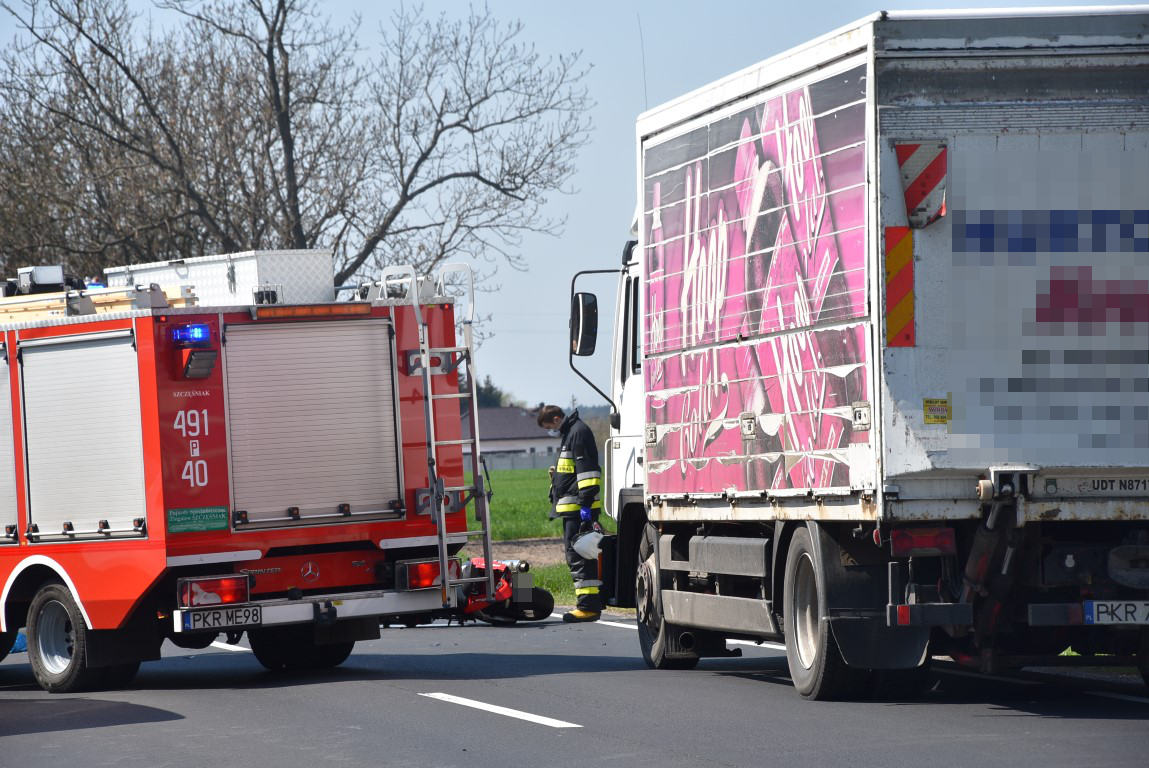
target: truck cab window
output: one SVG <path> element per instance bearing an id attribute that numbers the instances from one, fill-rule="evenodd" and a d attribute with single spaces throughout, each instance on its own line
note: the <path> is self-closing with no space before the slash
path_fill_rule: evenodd
<path id="1" fill-rule="evenodd" d="M 640 280 L 636 277 L 627 276 L 623 288 L 623 303 L 622 312 L 623 328 L 620 349 L 619 371 L 620 383 L 625 383 L 631 376 L 641 372 L 641 344 L 642 334 L 639 311 L 639 296 Z"/>

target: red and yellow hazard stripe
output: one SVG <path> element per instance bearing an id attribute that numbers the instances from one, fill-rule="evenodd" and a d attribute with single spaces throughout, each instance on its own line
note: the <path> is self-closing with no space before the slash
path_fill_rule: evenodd
<path id="1" fill-rule="evenodd" d="M 888 347 L 913 347 L 915 343 L 913 265 L 913 240 L 911 228 L 903 226 L 885 227 L 886 341 Z"/>

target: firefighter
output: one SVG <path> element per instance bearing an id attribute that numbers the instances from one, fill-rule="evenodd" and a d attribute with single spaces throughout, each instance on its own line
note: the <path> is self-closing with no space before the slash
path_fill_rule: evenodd
<path id="1" fill-rule="evenodd" d="M 566 558 L 572 575 L 576 597 L 576 608 L 563 616 L 564 622 L 592 622 L 599 619 L 602 607 L 597 559 L 586 559 L 574 550 L 573 543 L 581 535 L 596 526 L 601 507 L 602 476 L 596 441 L 590 428 L 579 419 L 577 410 L 567 415 L 556 405 L 546 405 L 539 410 L 537 424 L 561 440 L 557 465 L 551 468 L 550 498 L 553 506 L 550 517 L 562 519 Z"/>

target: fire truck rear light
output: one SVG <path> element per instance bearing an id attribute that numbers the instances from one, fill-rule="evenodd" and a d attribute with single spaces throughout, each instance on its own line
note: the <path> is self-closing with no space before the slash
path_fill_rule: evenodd
<path id="1" fill-rule="evenodd" d="M 146 531 L 146 520 L 143 518 L 134 518 L 133 521 L 133 529 L 134 531 L 142 533 Z"/>
<path id="2" fill-rule="evenodd" d="M 6 525 L 4 530 L 6 538 L 15 539 L 17 531 L 17 525 Z"/>
<path id="3" fill-rule="evenodd" d="M 896 557 L 956 555 L 956 543 L 954 528 L 940 527 L 938 528 L 902 528 L 892 530 L 890 534 L 891 554 Z"/>
<path id="4" fill-rule="evenodd" d="M 74 533 L 74 526 L 72 522 L 68 521 L 63 521 L 62 533 L 65 534 Z"/>
<path id="5" fill-rule="evenodd" d="M 177 583 L 177 601 L 182 608 L 191 608 L 205 606 L 244 603 L 249 600 L 249 578 L 245 575 L 231 576 L 192 578 L 180 578 Z"/>
<path id="6" fill-rule="evenodd" d="M 252 311 L 255 319 L 323 317 L 369 315 L 372 310 L 371 305 L 364 303 L 349 303 L 344 303 L 320 305 L 262 305 L 253 307 Z"/>
<path id="7" fill-rule="evenodd" d="M 897 608 L 897 617 L 898 625 L 902 626 L 911 625 L 911 606 L 907 605 L 899 605 Z"/>
<path id="8" fill-rule="evenodd" d="M 426 561 L 402 561 L 396 564 L 397 584 L 400 589 L 411 590 L 417 590 L 434 588 L 440 586 L 440 565 L 438 560 L 428 560 Z M 449 571 L 457 577 L 461 567 L 460 560 L 452 559 L 448 561 Z"/>

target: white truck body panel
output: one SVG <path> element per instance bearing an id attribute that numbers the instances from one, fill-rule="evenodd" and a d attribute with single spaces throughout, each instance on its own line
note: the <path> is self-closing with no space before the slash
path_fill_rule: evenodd
<path id="1" fill-rule="evenodd" d="M 332 252 L 328 250 L 279 250 L 275 251 L 253 251 L 150 263 L 104 269 L 109 287 L 154 284 L 192 288 L 200 306 L 231 306 L 258 303 L 306 304 L 333 302 L 335 298 Z M 253 291 L 268 286 L 278 287 L 276 302 L 256 302 L 253 298 Z"/>
<path id="2" fill-rule="evenodd" d="M 620 297 L 612 387 L 623 424 L 609 443 L 609 497 L 641 484 L 651 520 L 958 519 L 982 513 L 974 489 L 978 476 L 1023 475 L 1021 520 L 1149 518 L 1149 261 L 1149 5 L 1101 9 L 876 15 L 642 114 L 638 121 L 639 213 L 637 246 L 620 288 L 642 275 L 643 376 L 626 372 L 625 300 Z M 908 188 L 928 182 L 942 186 L 911 205 Z M 934 150 L 929 166 L 910 159 L 916 146 Z"/>

